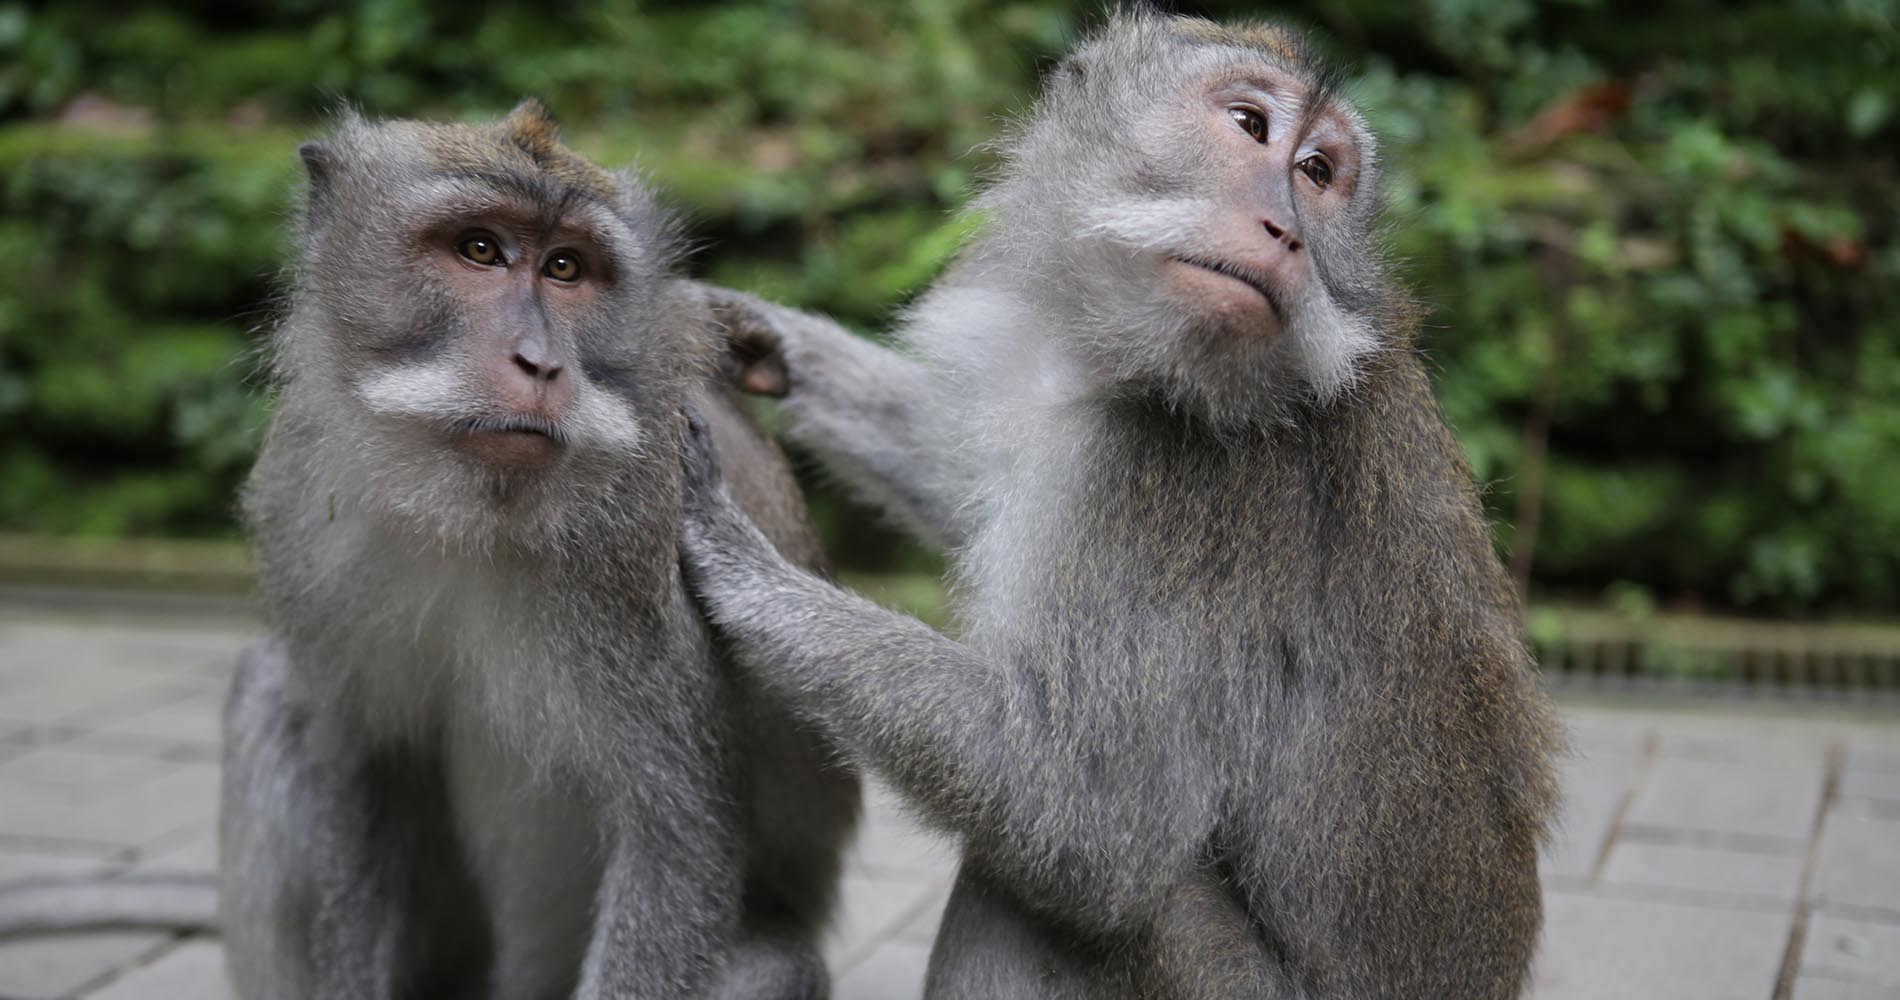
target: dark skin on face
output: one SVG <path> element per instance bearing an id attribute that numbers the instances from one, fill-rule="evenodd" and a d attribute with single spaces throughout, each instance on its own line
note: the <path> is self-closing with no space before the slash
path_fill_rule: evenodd
<path id="1" fill-rule="evenodd" d="M 1194 127 L 1210 160 L 1210 187 L 1217 202 L 1231 208 L 1211 235 L 1216 251 L 1191 255 L 1170 255 L 1163 262 L 1160 278 L 1189 310 L 1206 312 L 1219 330 L 1272 338 L 1284 331 L 1284 304 L 1297 298 L 1313 278 L 1301 228 L 1302 220 L 1321 222 L 1351 198 L 1359 156 L 1348 124 L 1330 109 L 1309 110 L 1307 85 L 1287 73 L 1262 66 L 1245 76 L 1220 75 L 1195 87 L 1199 99 L 1186 103 L 1195 117 Z"/>
<path id="2" fill-rule="evenodd" d="M 475 460 L 500 469 L 533 470 L 550 464 L 562 453 L 561 420 L 573 394 L 576 347 L 568 333 L 598 301 L 611 273 L 603 246 L 587 228 L 566 222 L 549 229 L 515 213 L 495 212 L 465 218 L 430 230 L 423 239 L 444 289 L 467 304 L 463 314 L 472 318 L 471 351 L 492 404 L 492 416 L 475 423 L 458 425 L 451 433 L 455 446 Z"/>

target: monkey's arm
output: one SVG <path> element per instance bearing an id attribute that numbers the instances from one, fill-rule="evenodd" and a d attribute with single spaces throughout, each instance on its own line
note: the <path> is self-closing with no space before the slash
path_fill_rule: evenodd
<path id="1" fill-rule="evenodd" d="M 1041 698 L 1013 671 L 923 625 L 835 587 L 780 557 L 725 493 L 702 427 L 689 435 L 682 533 L 682 566 L 705 611 L 755 680 L 824 728 L 865 763 L 877 769 L 934 820 L 964 836 L 967 853 L 1014 885 L 1034 887 L 1027 905 L 1103 932 L 1124 932 L 1152 917 L 1170 888 L 1200 856 L 1213 826 L 1213 800 L 1187 776 L 1213 773 L 1181 736 L 1150 740 L 1141 733 L 1125 733 L 1098 752 L 1092 734 L 1068 732 L 1031 708 Z M 1072 729 L 1088 730 L 1094 723 L 1075 721 Z"/>
<path id="2" fill-rule="evenodd" d="M 290 654 L 276 640 L 256 643 L 242 655 L 226 711 L 221 830 L 222 920 L 235 987 L 245 997 L 386 998 L 396 995 L 410 968 L 412 945 L 399 903 L 410 877 L 411 852 L 376 820 L 385 812 L 366 748 L 337 723 L 335 707 L 314 702 L 298 688 Z"/>
<path id="3" fill-rule="evenodd" d="M 970 477 L 943 436 L 942 384 L 922 365 L 890 349 L 868 342 L 828 319 L 715 286 L 702 286 L 731 341 L 735 381 L 750 392 L 781 396 L 786 437 L 813 454 L 860 495 L 927 541 L 947 547 L 960 543 L 968 531 L 958 513 Z"/>

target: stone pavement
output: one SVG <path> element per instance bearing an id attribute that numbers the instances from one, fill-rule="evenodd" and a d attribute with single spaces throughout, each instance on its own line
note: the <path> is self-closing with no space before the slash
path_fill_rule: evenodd
<path id="1" fill-rule="evenodd" d="M 1537 1000 L 1861 1000 L 1900 998 L 1900 715 L 1565 703 L 1579 753 L 1565 767 L 1568 801 L 1563 831 L 1546 859 L 1547 927 L 1534 990 Z M 240 620 L 175 626 L 17 612 L 0 612 L 0 879 L 64 872 L 209 870 L 214 864 L 219 710 L 230 666 L 250 627 Z M 941 840 L 917 831 L 887 795 L 875 794 L 847 874 L 844 911 L 827 947 L 838 1000 L 904 1000 L 915 998 L 955 856 Z M 220 1000 L 230 996 L 215 939 L 114 931 L 0 943 L 0 999 L 82 997 L 91 1000 Z"/>

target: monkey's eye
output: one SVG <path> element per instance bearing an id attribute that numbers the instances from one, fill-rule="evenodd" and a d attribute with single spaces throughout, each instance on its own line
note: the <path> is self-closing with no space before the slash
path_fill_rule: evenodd
<path id="1" fill-rule="evenodd" d="M 573 282 L 580 276 L 582 268 L 579 256 L 569 251 L 561 250 L 551 254 L 543 268 L 543 273 L 553 279 L 565 282 Z"/>
<path id="2" fill-rule="evenodd" d="M 1333 178 L 1333 167 L 1330 160 L 1324 154 L 1315 152 L 1300 160 L 1295 166 L 1318 188 L 1324 190 L 1330 186 Z"/>
<path id="3" fill-rule="evenodd" d="M 1252 109 L 1243 107 L 1229 108 L 1229 114 L 1233 121 L 1257 142 L 1264 144 L 1268 141 L 1268 124 L 1265 117 Z"/>
<path id="4" fill-rule="evenodd" d="M 501 265 L 506 263 L 497 240 L 491 235 L 484 233 L 473 233 L 463 238 L 457 246 L 457 250 L 464 258 L 481 265 Z"/>

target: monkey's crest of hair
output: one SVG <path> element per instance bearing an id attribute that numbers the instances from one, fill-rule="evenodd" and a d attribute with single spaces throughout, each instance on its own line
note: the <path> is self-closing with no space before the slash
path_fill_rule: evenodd
<path id="1" fill-rule="evenodd" d="M 553 181 L 608 202 L 619 196 L 620 186 L 608 172 L 561 144 L 557 124 L 538 100 L 525 99 L 506 118 L 491 127 L 473 129 L 454 126 L 435 126 L 437 140 L 431 151 L 444 172 L 473 172 L 494 168 L 498 161 L 525 171 L 537 171 Z M 521 163 L 508 164 L 510 147 L 521 154 Z"/>

